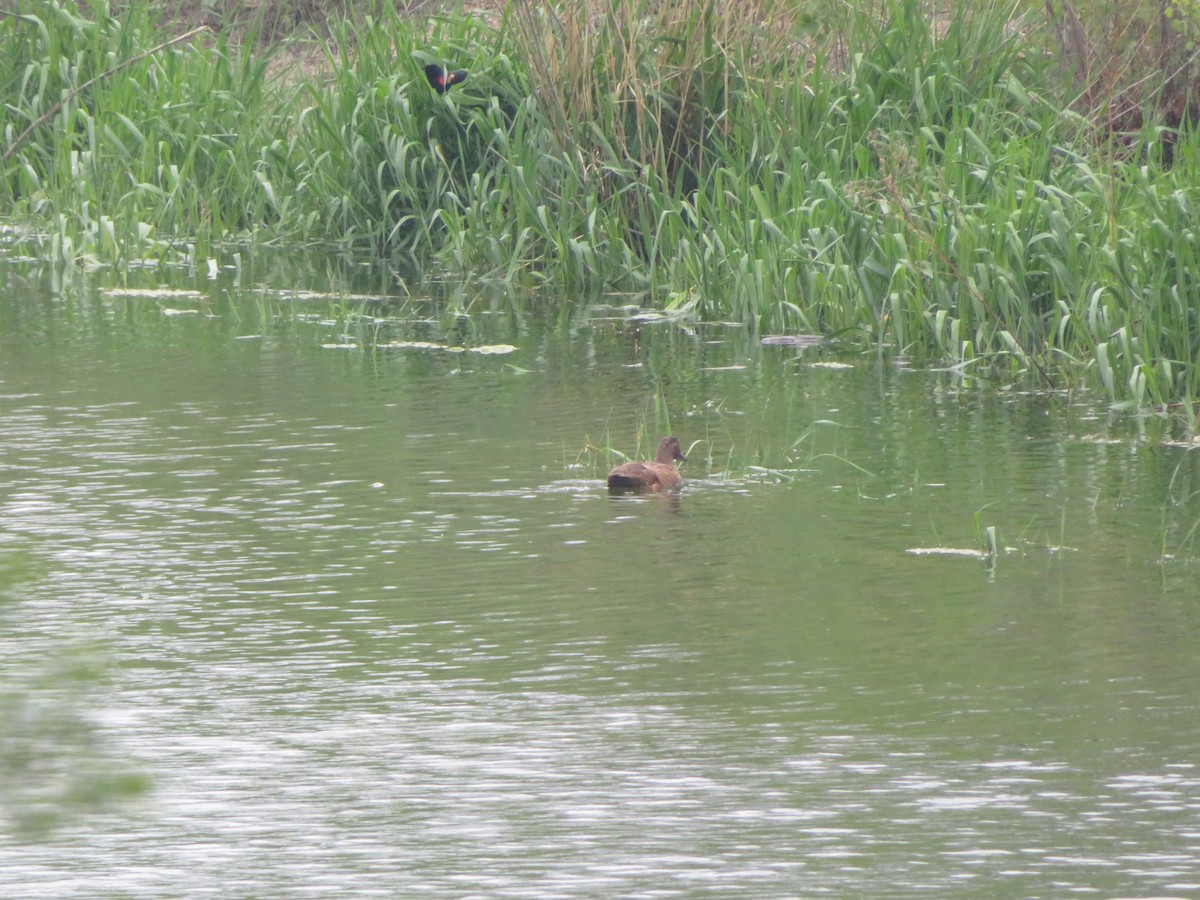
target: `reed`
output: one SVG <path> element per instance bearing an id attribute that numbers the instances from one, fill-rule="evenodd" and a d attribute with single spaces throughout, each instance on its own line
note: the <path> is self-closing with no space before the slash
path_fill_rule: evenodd
<path id="1" fill-rule="evenodd" d="M 32 13 L 0 20 L 0 48 L 6 61 L 0 75 L 10 101 L 4 129 L 3 182 L 0 195 L 9 214 L 33 216 L 49 224 L 44 236 L 58 257 L 81 258 L 95 264 L 135 262 L 168 256 L 181 236 L 207 242 L 235 235 L 268 215 L 269 200 L 256 178 L 257 162 L 283 124 L 274 111 L 279 98 L 267 94 L 264 77 L 267 59 L 236 50 L 225 38 L 193 32 L 184 40 L 163 41 L 146 6 L 132 5 L 117 18 L 105 3 L 93 5 L 88 18 L 69 5 L 46 3 Z"/>
<path id="2" fill-rule="evenodd" d="M 977 0 L 935 17 L 913 0 L 854 10 L 827 0 L 762 0 L 743 5 L 701 0 L 514 0 L 497 22 L 462 16 L 418 22 L 380 4 L 326 31 L 322 73 L 268 78 L 272 52 L 226 33 L 174 40 L 160 30 L 147 4 L 93 5 L 87 15 L 63 2 L 0 20 L 0 82 L 11 99 L 3 134 L 0 213 L 41 222 L 42 255 L 100 266 L 196 260 L 224 241 L 367 250 L 408 260 L 425 272 L 510 285 L 549 283 L 566 298 L 618 290 L 679 315 L 739 320 L 763 332 L 821 332 L 861 350 L 902 352 L 919 363 L 941 363 L 1051 387 L 1093 385 L 1114 403 L 1161 405 L 1198 396 L 1196 166 L 1193 137 L 1184 126 L 1171 146 L 1174 167 L 1165 167 L 1151 124 L 1115 148 L 1089 116 L 1011 3 Z M 429 89 L 421 69 L 428 62 L 470 70 L 469 79 L 441 96 Z"/>

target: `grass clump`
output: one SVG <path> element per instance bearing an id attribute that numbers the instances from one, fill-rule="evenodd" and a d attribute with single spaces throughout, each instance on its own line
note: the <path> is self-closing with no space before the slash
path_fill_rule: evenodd
<path id="1" fill-rule="evenodd" d="M 1045 387 L 1095 383 L 1114 403 L 1164 404 L 1197 396 L 1194 144 L 1185 116 L 1164 120 L 1144 94 L 1137 129 L 1118 132 L 1111 114 L 1136 57 L 1103 68 L 1095 46 L 1059 26 L 1070 7 L 1029 8 L 982 0 L 936 15 L 912 0 L 854 10 L 827 0 L 759 0 L 752 4 L 643 0 L 515 0 L 495 18 L 413 19 L 382 5 L 325 30 L 319 75 L 269 80 L 272 51 L 223 33 L 164 41 L 147 6 L 93 7 L 89 16 L 64 3 L 0 21 L 8 104 L 0 209 L 46 223 L 55 256 L 103 265 L 168 257 L 185 245 L 191 258 L 231 239 L 370 249 L 409 257 L 428 271 L 507 283 L 550 282 L 569 297 L 604 290 L 642 293 L 649 304 L 698 316 L 734 319 L 764 331 L 820 332 L 861 348 L 889 347 L 914 359 L 1034 378 Z M 428 89 L 421 67 L 430 62 L 471 71 L 468 80 L 442 96 Z M 1188 81 L 1177 55 L 1157 54 L 1153 65 L 1173 67 L 1172 91 Z"/>
<path id="2" fill-rule="evenodd" d="M 7 102 L 2 198 L 8 214 L 30 216 L 47 224 L 54 255 L 66 261 L 81 259 L 100 265 L 162 257 L 181 236 L 208 245 L 267 217 L 270 200 L 255 179 L 259 164 L 283 126 L 276 97 L 268 97 L 264 79 L 267 59 L 236 51 L 222 35 L 204 42 L 204 28 L 164 42 L 146 6 L 130 6 L 118 18 L 105 3 L 92 6 L 88 17 L 71 4 L 46 3 L 30 13 L 0 19 L 0 47 L 6 63 L 0 70 Z"/>

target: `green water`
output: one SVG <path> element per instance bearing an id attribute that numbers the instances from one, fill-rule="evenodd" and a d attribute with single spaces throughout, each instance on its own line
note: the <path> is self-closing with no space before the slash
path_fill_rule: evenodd
<path id="1" fill-rule="evenodd" d="M 7 713 L 0 840 L 2 897 L 389 897 L 1194 896 L 1200 892 L 1200 597 L 1196 584 L 1197 452 L 1143 439 L 1162 424 L 1108 413 L 1092 397 L 1039 396 L 879 359 L 770 347 L 727 325 L 631 324 L 623 310 L 460 294 L 445 304 L 399 295 L 396 277 L 372 272 L 335 278 L 285 266 L 261 276 L 179 279 L 199 297 L 106 295 L 104 278 L 62 285 L 29 263 L 7 263 L 0 316 L 0 557 L 23 561 L 0 606 L 0 670 Z M 632 453 L 639 424 L 657 441 L 656 406 L 690 453 L 679 497 L 610 498 L 603 487 L 606 443 Z M 517 348 L 509 355 L 352 347 L 399 340 Z M 75 796 L 72 780 L 101 785 L 124 774 L 147 780 L 140 796 Z M 391 302 L 280 296 L 286 287 L 397 295 Z M 941 552 L 976 549 L 985 528 L 995 527 L 1002 552 L 991 562 Z M 76 721 L 75 731 L 38 733 L 37 710 Z M 45 765 L 17 766 L 12 748 L 32 742 Z M 96 673 L 81 679 L 57 673 L 83 657 Z M 29 828 L 31 810 L 53 822 Z"/>

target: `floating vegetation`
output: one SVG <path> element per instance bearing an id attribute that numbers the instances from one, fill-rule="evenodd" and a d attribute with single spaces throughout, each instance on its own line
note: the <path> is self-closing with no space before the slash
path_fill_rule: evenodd
<path id="1" fill-rule="evenodd" d="M 381 350 L 410 350 L 455 353 L 474 353 L 482 355 L 504 355 L 516 352 L 516 346 L 506 344 L 486 345 L 474 347 L 458 346 L 426 341 L 398 340 L 374 344 L 372 349 Z M 333 342 L 320 345 L 324 349 L 365 349 L 356 342 Z"/>
<path id="2" fill-rule="evenodd" d="M 927 548 L 909 548 L 904 551 L 908 554 L 915 556 L 935 556 L 957 558 L 966 558 L 986 560 L 992 555 L 982 550 L 976 549 L 945 547 L 929 547 Z"/>
<path id="3" fill-rule="evenodd" d="M 453 349 L 444 344 L 424 341 L 412 341 L 400 340 L 376 344 L 375 349 L 401 349 L 420 350 L 447 351 Z M 462 348 L 453 348 L 461 352 Z"/>
<path id="4" fill-rule="evenodd" d="M 137 299 L 141 298 L 158 299 L 170 299 L 174 300 L 183 299 L 204 299 L 205 295 L 198 291 L 183 289 L 159 288 L 136 288 L 115 287 L 111 288 L 103 288 L 101 292 L 108 297 Z"/>
<path id="5" fill-rule="evenodd" d="M 762 337 L 760 343 L 764 346 L 784 346 L 802 348 L 814 347 L 822 343 L 825 339 L 823 335 L 800 334 L 798 335 L 771 335 Z"/>
<path id="6" fill-rule="evenodd" d="M 297 289 L 293 290 L 262 290 L 263 295 L 281 300 L 304 302 L 357 303 L 374 303 L 393 302 L 397 299 L 386 295 L 370 294 L 326 292 Z"/>

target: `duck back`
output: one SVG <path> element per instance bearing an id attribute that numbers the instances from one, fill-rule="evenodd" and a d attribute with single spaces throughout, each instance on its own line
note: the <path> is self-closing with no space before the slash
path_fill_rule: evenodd
<path id="1" fill-rule="evenodd" d="M 627 462 L 612 469 L 608 476 L 607 484 L 610 491 L 645 492 L 653 492 L 678 489 L 682 484 L 682 478 L 674 465 L 674 461 L 687 459 L 682 453 L 677 439 L 673 437 L 666 437 L 659 443 L 654 461 L 649 463 L 635 462 Z"/>

